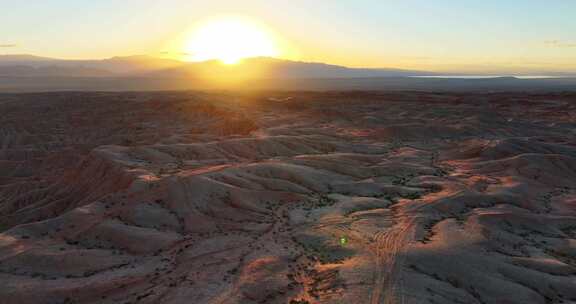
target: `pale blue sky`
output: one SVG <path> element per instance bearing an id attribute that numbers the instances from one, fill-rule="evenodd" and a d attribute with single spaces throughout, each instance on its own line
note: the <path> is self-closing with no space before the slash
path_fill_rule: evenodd
<path id="1" fill-rule="evenodd" d="M 199 20 L 222 14 L 232 14 L 250 17 L 265 24 L 299 50 L 298 59 L 324 62 L 354 66 L 389 66 L 432 69 L 455 69 L 486 70 L 502 68 L 515 68 L 519 70 L 576 70 L 576 1 L 570 0 L 382 0 L 294 0 L 290 1 L 260 0 L 227 1 L 223 0 L 198 1 L 194 0 L 52 0 L 28 1 L 0 0 L 0 53 L 26 53 L 64 58 L 103 58 L 118 55 L 147 54 L 154 55 L 166 50 L 166 44 L 188 29 Z M 5 47 L 13 43 L 17 47 Z"/>

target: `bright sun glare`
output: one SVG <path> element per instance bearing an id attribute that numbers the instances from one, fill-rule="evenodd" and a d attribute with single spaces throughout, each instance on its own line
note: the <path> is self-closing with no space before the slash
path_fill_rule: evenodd
<path id="1" fill-rule="evenodd" d="M 278 49 L 273 36 L 268 30 L 250 20 L 242 18 L 229 17 L 209 21 L 198 26 L 193 33 L 186 46 L 186 52 L 190 54 L 190 58 L 194 61 L 200 61 L 216 59 L 226 64 L 233 64 L 237 63 L 244 58 L 262 56 L 278 56 Z"/>

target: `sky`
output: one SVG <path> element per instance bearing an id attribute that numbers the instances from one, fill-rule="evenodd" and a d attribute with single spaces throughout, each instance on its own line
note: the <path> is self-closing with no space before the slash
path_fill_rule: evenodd
<path id="1" fill-rule="evenodd" d="M 486 72 L 507 70 L 543 72 L 550 71 L 576 71 L 576 1 L 572 0 L 295 0 L 288 1 L 264 0 L 102 0 L 95 1 L 65 0 L 21 1 L 0 0 L 0 54 L 28 54 L 69 59 L 92 59 L 141 54 L 157 56 L 183 52 L 187 33 L 202 20 L 224 15 L 245 16 L 263 25 L 282 41 L 284 52 L 279 57 L 305 61 L 315 61 L 357 67 L 390 67 L 444 71 L 473 71 Z"/>

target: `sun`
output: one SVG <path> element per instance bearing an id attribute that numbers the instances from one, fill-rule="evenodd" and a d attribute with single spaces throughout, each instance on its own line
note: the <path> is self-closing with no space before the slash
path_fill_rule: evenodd
<path id="1" fill-rule="evenodd" d="M 224 17 L 210 20 L 199 25 L 192 33 L 186 45 L 185 50 L 190 56 L 191 61 L 219 60 L 223 63 L 228 64 L 236 64 L 244 58 L 263 56 L 274 57 L 278 56 L 279 51 L 273 34 L 263 26 L 247 18 L 235 17 Z"/>

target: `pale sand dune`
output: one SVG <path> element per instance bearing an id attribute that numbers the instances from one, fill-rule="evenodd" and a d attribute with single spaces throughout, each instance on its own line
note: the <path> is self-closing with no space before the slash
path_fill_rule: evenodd
<path id="1" fill-rule="evenodd" d="M 297 303 L 576 303 L 576 111 L 576 94 L 462 94 L 413 92 L 237 93 L 165 92 L 161 93 L 53 93 L 0 96 L 0 303 L 206 303 L 210 304 Z"/>

